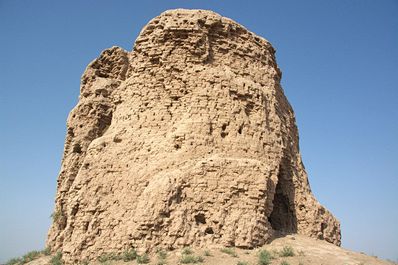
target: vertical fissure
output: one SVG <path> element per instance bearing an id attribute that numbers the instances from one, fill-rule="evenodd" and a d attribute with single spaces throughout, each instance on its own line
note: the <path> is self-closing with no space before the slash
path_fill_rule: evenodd
<path id="1" fill-rule="evenodd" d="M 278 233 L 282 234 L 297 233 L 297 221 L 295 212 L 294 207 L 294 190 L 292 178 L 292 174 L 288 171 L 282 162 L 278 175 L 278 181 L 276 186 L 275 191 L 273 202 L 273 209 L 268 219 L 274 231 Z"/>

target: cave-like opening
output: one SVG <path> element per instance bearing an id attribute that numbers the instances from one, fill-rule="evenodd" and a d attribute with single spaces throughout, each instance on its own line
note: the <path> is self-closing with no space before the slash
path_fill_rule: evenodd
<path id="1" fill-rule="evenodd" d="M 273 229 L 274 230 L 282 234 L 295 233 L 297 232 L 297 223 L 293 200 L 294 196 L 294 191 L 292 179 L 290 174 L 287 174 L 284 170 L 280 170 L 278 177 L 278 182 L 275 189 L 275 193 L 273 201 L 273 209 L 269 217 L 269 221 Z"/>

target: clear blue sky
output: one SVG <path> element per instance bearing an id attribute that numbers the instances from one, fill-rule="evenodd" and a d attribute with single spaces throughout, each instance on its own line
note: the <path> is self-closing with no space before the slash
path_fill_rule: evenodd
<path id="1" fill-rule="evenodd" d="M 300 134 L 301 151 L 314 194 L 341 222 L 343 247 L 394 260 L 398 258 L 398 0 L 295 1 L 186 1 L 109 1 L 95 0 L 56 1 L 0 0 L 0 249 L 0 262 L 34 249 L 43 249 L 54 201 L 57 175 L 60 168 L 68 113 L 77 102 L 80 77 L 88 63 L 99 55 L 103 49 L 116 45 L 130 50 L 141 28 L 152 18 L 165 10 L 179 7 L 210 9 L 235 20 L 270 41 L 277 50 L 277 59 L 283 74 L 282 82 L 285 92 L 295 111 Z"/>

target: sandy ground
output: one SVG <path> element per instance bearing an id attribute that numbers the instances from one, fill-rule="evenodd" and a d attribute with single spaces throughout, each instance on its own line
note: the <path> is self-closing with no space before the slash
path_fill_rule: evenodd
<path id="1" fill-rule="evenodd" d="M 206 249 L 198 249 L 192 248 L 193 255 L 203 257 L 204 261 L 197 264 L 210 265 L 236 265 L 240 262 L 247 265 L 257 265 L 259 260 L 258 255 L 259 251 L 264 249 L 270 252 L 274 258 L 270 261 L 272 265 L 279 265 L 284 261 L 291 265 L 389 265 L 398 263 L 386 261 L 368 255 L 353 252 L 328 243 L 324 241 L 311 239 L 300 235 L 291 235 L 284 237 L 275 239 L 271 243 L 266 245 L 261 248 L 250 250 L 236 249 L 232 249 L 236 254 L 236 258 L 230 254 L 223 253 L 221 248 L 217 247 L 210 247 Z M 181 250 L 176 250 L 167 252 L 166 264 L 171 265 L 181 264 Z M 294 252 L 294 256 L 290 257 L 281 257 L 280 253 L 283 248 L 288 246 L 292 248 Z M 26 264 L 33 265 L 40 265 L 49 264 L 49 257 L 43 257 Z M 128 262 L 117 261 L 102 263 L 96 262 L 90 264 L 107 264 L 118 265 L 137 264 L 137 261 Z M 160 265 L 158 257 L 155 255 L 150 257 L 150 265 Z M 205 252 L 210 255 L 206 256 Z"/>

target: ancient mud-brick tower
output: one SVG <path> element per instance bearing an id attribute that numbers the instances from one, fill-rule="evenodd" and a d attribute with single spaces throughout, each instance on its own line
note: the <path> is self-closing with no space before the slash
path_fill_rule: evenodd
<path id="1" fill-rule="evenodd" d="M 104 252 L 120 252 L 132 247 L 149 251 L 157 247 L 170 249 L 190 245 L 202 246 L 215 244 L 245 248 L 261 246 L 276 233 L 299 233 L 340 245 L 340 224 L 312 195 L 299 152 L 298 134 L 293 111 L 286 98 L 280 85 L 281 73 L 276 64 L 273 48 L 270 43 L 231 20 L 209 11 L 197 10 L 170 10 L 155 18 L 142 30 L 131 53 L 115 46 L 106 50 L 88 66 L 82 78 L 79 102 L 68 117 L 66 142 L 58 186 L 54 216 L 47 243 L 54 251 L 62 251 L 66 261 L 72 263 L 83 258 L 93 259 Z"/>

